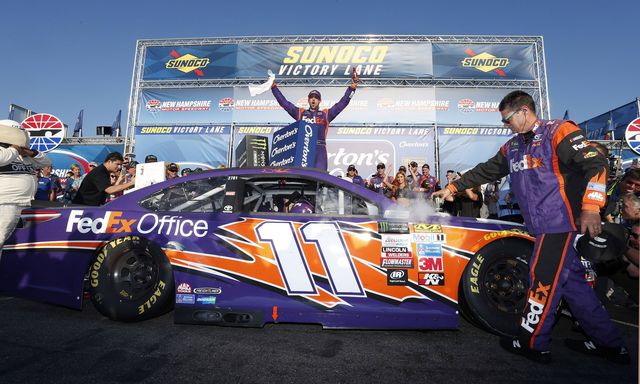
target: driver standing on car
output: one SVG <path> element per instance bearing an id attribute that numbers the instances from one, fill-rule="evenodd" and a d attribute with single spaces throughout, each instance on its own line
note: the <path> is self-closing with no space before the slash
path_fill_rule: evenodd
<path id="1" fill-rule="evenodd" d="M 51 165 L 50 161 L 44 153 L 29 149 L 29 136 L 19 122 L 11 120 L 0 120 L 0 258 L 2 251 L 2 247 L 4 243 L 14 230 L 19 220 L 22 209 L 30 206 L 37 187 L 37 180 L 35 176 L 35 169 Z"/>
<path id="2" fill-rule="evenodd" d="M 478 165 L 442 190 L 433 194 L 443 199 L 457 192 L 511 175 L 511 189 L 519 200 L 522 214 L 529 232 L 536 237 L 533 254 L 529 263 L 529 289 L 523 314 L 518 324 L 518 337 L 514 339 L 503 338 L 500 343 L 503 348 L 541 363 L 550 363 L 551 330 L 555 322 L 555 311 L 561 299 L 565 299 L 590 341 L 566 340 L 568 348 L 590 355 L 601 356 L 618 363 L 629 363 L 630 359 L 620 334 L 584 277 L 585 271 L 573 246 L 576 235 L 588 231 L 592 238 L 602 231 L 599 212 L 606 200 L 607 160 L 590 145 L 579 128 L 572 121 L 542 120 L 537 117 L 533 98 L 525 92 L 515 91 L 505 96 L 499 105 L 502 121 L 516 135 L 503 145 L 494 157 Z"/>
<path id="3" fill-rule="evenodd" d="M 342 98 L 334 105 L 331 108 L 320 110 L 321 96 L 320 92 L 316 90 L 312 90 L 308 95 L 309 109 L 299 108 L 287 100 L 278 88 L 275 80 L 272 85 L 272 92 L 278 103 L 291 117 L 297 121 L 301 120 L 319 125 L 320 127 L 324 126 L 324 129 L 320 129 L 317 136 L 315 168 L 327 170 L 328 161 L 326 145 L 329 123 L 333 120 L 346 108 L 354 94 L 359 80 L 356 70 L 354 69 L 352 75 L 352 84 L 346 90 Z"/>

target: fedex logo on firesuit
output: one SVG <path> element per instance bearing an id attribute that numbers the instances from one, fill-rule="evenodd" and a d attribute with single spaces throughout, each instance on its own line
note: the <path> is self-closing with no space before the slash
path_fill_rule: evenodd
<path id="1" fill-rule="evenodd" d="M 75 226 L 78 232 L 83 233 L 91 232 L 95 234 L 112 233 L 130 233 L 132 229 L 132 225 L 136 222 L 136 219 L 127 220 L 122 218 L 122 212 L 116 211 L 106 211 L 102 218 L 93 219 L 88 217 L 82 217 L 84 212 L 83 210 L 72 210 L 67 223 L 66 232 L 72 232 Z"/>
<path id="2" fill-rule="evenodd" d="M 533 333 L 535 328 L 540 321 L 540 317 L 548 300 L 550 285 L 544 285 L 540 282 L 538 282 L 538 286 L 535 291 L 531 290 L 528 301 L 529 305 L 528 311 L 521 321 L 521 326 L 529 332 Z"/>
<path id="3" fill-rule="evenodd" d="M 510 165 L 511 172 L 517 172 L 536 168 L 543 167 L 543 161 L 542 157 L 538 158 L 532 156 L 528 154 L 525 154 L 522 159 L 518 161 L 511 158 Z"/>

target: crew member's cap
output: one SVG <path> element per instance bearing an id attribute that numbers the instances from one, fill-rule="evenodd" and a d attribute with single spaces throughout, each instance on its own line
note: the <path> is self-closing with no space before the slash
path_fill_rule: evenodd
<path id="1" fill-rule="evenodd" d="M 310 98 L 314 97 L 320 100 L 321 100 L 321 95 L 319 91 L 317 90 L 313 90 L 308 94 L 308 98 Z"/>
<path id="2" fill-rule="evenodd" d="M 592 238 L 587 231 L 583 236 L 578 236 L 575 243 L 576 249 L 579 255 L 594 263 L 600 263 L 614 261 L 619 259 L 625 251 L 625 246 L 626 234 L 624 228 L 621 224 L 609 223 L 602 224 L 602 231 L 599 235 Z"/>
<path id="3" fill-rule="evenodd" d="M 411 167 L 417 167 L 417 165 L 418 165 L 416 161 L 411 161 L 410 164 Z"/>
<path id="4" fill-rule="evenodd" d="M 16 145 L 22 147 L 29 147 L 29 137 L 27 133 L 20 123 L 12 120 L 0 120 L 0 142 L 7 144 Z"/>
<path id="5" fill-rule="evenodd" d="M 403 165 L 401 165 L 398 170 L 402 172 L 405 172 L 406 174 L 406 167 Z"/>
<path id="6" fill-rule="evenodd" d="M 355 165 L 352 164 L 348 166 L 347 171 L 356 171 L 356 169 Z"/>
<path id="7" fill-rule="evenodd" d="M 150 154 L 145 157 L 145 163 L 157 162 L 158 160 L 156 156 L 152 154 Z"/>
<path id="8" fill-rule="evenodd" d="M 126 167 L 127 169 L 131 168 L 135 168 L 138 164 L 138 162 L 136 161 L 130 161 L 127 165 Z"/>
<path id="9" fill-rule="evenodd" d="M 430 166 L 429 165 L 425 163 L 425 164 L 422 165 L 422 168 L 426 168 L 425 167 L 429 169 L 430 169 Z"/>
<path id="10" fill-rule="evenodd" d="M 97 165 L 97 163 L 92 161 L 92 162 L 89 163 L 89 167 L 96 167 Z"/>
<path id="11" fill-rule="evenodd" d="M 381 162 L 382 163 L 378 163 L 377 165 L 377 169 L 384 169 L 386 168 L 385 164 Z"/>
<path id="12" fill-rule="evenodd" d="M 169 163 L 168 167 L 167 165 L 167 170 L 173 172 L 178 172 L 179 170 L 179 166 L 175 163 Z"/>

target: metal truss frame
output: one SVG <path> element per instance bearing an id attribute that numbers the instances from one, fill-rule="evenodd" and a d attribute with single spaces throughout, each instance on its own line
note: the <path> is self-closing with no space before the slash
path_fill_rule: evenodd
<path id="1" fill-rule="evenodd" d="M 248 79 L 164 80 L 142 81 L 146 49 L 155 46 L 170 46 L 228 44 L 281 44 L 304 43 L 343 43 L 348 42 L 371 43 L 438 43 L 461 44 L 530 44 L 534 46 L 534 61 L 537 80 L 445 79 L 422 78 L 414 79 L 387 78 L 383 79 L 366 79 L 363 86 L 382 87 L 386 86 L 405 87 L 477 88 L 490 88 L 523 89 L 531 92 L 538 104 L 540 117 L 550 118 L 550 110 L 543 38 L 539 36 L 499 36 L 477 35 L 309 35 L 285 36 L 247 36 L 171 39 L 138 39 L 132 77 L 129 107 L 125 139 L 125 152 L 133 152 L 135 130 L 134 126 L 137 119 L 138 103 L 142 90 L 162 88 L 212 88 L 244 86 L 262 79 Z M 280 79 L 279 84 L 286 86 L 342 86 L 345 82 L 345 78 L 306 78 L 304 79 Z"/>

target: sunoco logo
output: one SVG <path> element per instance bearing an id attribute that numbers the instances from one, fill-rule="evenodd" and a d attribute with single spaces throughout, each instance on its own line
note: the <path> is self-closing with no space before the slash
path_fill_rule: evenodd
<path id="1" fill-rule="evenodd" d="M 465 58 L 461 61 L 462 66 L 466 68 L 474 68 L 486 73 L 494 71 L 500 76 L 506 76 L 505 72 L 500 69 L 508 66 L 509 62 L 509 58 L 498 58 L 486 52 L 477 54 L 470 48 L 468 48 L 464 51 L 471 57 Z"/>
<path id="2" fill-rule="evenodd" d="M 176 69 L 184 73 L 195 72 L 199 76 L 203 77 L 204 75 L 203 71 L 199 68 L 204 68 L 209 65 L 210 61 L 209 58 L 199 58 L 191 54 L 181 55 L 176 51 L 172 49 L 170 55 L 175 58 L 170 60 L 164 65 L 168 69 Z"/>

